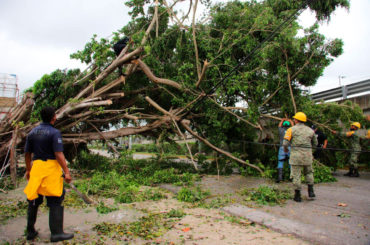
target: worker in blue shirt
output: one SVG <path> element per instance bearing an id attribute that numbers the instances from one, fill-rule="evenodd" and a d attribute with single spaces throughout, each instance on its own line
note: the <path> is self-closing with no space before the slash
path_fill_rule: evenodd
<path id="1" fill-rule="evenodd" d="M 33 240 L 38 234 L 34 226 L 36 222 L 38 207 L 43 201 L 44 195 L 47 201 L 47 205 L 50 209 L 49 218 L 49 225 L 51 233 L 51 242 L 54 242 L 72 239 L 75 235 L 63 232 L 63 227 L 64 207 L 61 205 L 64 199 L 65 192 L 63 186 L 63 171 L 66 182 L 70 183 L 72 179 L 63 152 L 63 145 L 61 132 L 53 127 L 56 120 L 55 108 L 50 107 L 46 107 L 41 110 L 41 117 L 43 122 L 38 126 L 31 130 L 26 139 L 25 150 L 26 173 L 25 176 L 29 182 L 23 192 L 27 195 L 28 204 L 27 219 L 27 240 Z"/>

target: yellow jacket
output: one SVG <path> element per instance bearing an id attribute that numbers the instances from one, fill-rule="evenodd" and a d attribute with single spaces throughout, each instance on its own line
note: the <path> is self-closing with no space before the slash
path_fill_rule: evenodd
<path id="1" fill-rule="evenodd" d="M 62 169 L 57 160 L 49 160 L 45 161 L 39 160 L 34 160 L 33 163 L 30 174 L 30 178 L 24 192 L 27 196 L 27 200 L 33 200 L 37 198 L 39 194 L 46 196 L 56 196 L 58 197 L 62 195 L 63 189 L 63 184 Z"/>

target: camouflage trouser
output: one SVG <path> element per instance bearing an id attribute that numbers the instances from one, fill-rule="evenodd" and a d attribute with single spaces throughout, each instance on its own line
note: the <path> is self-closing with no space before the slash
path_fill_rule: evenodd
<path id="1" fill-rule="evenodd" d="M 313 185 L 314 183 L 313 170 L 312 165 L 291 165 L 291 176 L 293 179 L 293 183 L 295 190 L 301 190 L 301 172 L 303 168 L 303 170 L 305 177 L 306 180 L 309 185 Z"/>
<path id="2" fill-rule="evenodd" d="M 351 153 L 350 159 L 349 162 L 350 166 L 356 169 L 358 168 L 358 166 L 357 162 L 359 153 Z"/>

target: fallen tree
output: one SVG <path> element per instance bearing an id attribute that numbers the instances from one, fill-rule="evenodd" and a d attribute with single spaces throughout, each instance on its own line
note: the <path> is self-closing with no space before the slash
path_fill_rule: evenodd
<path id="1" fill-rule="evenodd" d="M 258 131 L 266 130 L 264 118 L 278 119 L 303 109 L 309 99 L 302 91 L 301 86 L 313 86 L 325 67 L 336 57 L 342 53 L 342 41 L 337 39 L 328 41 L 319 33 L 317 24 L 305 30 L 305 35 L 298 37 L 297 32 L 302 29 L 297 22 L 298 14 L 307 7 L 316 12 L 318 20 L 326 20 L 337 6 L 349 7 L 347 0 L 316 1 L 287 1 L 271 0 L 259 2 L 240 2 L 236 1 L 208 6 L 208 17 L 196 23 L 198 0 L 187 2 L 189 11 L 181 17 L 175 10 L 178 4 L 186 4 L 181 1 L 168 2 L 156 0 L 147 5 L 139 1 L 125 1 L 131 9 L 132 20 L 109 40 L 92 38 L 82 51 L 75 52 L 71 57 L 89 65 L 86 71 L 72 70 L 58 70 L 41 78 L 24 96 L 23 100 L 1 124 L 0 139 L 4 143 L 0 149 L 0 159 L 6 164 L 8 160 L 7 151 L 10 146 L 22 147 L 28 132 L 37 125 L 39 112 L 44 105 L 51 105 L 58 108 L 56 127 L 62 131 L 64 143 L 74 146 L 67 149 L 78 149 L 80 145 L 96 139 L 107 141 L 119 137 L 138 134 L 159 138 L 163 130 L 180 136 L 186 131 L 214 150 L 234 160 L 262 172 L 258 166 L 248 163 L 225 148 L 216 146 L 221 142 L 228 144 L 235 138 L 255 140 Z M 123 35 L 130 37 L 130 42 L 116 58 L 111 48 Z M 125 75 L 121 76 L 117 69 L 123 69 Z M 240 111 L 237 104 L 244 104 Z M 256 53 L 253 48 L 261 46 Z M 119 127 L 111 131 L 112 126 Z"/>

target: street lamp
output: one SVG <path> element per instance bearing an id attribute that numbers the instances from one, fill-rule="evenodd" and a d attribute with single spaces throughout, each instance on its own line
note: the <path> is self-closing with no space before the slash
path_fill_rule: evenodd
<path id="1" fill-rule="evenodd" d="M 341 87 L 342 86 L 341 83 L 341 79 L 345 78 L 345 76 L 338 75 L 340 76 L 338 76 L 339 82 L 339 86 Z"/>

